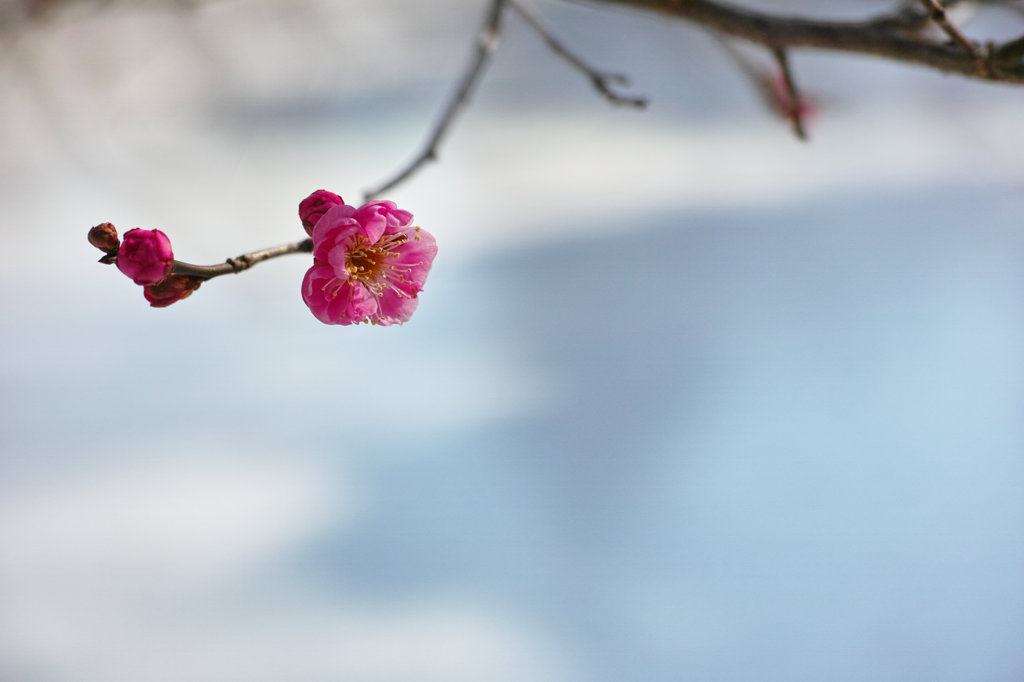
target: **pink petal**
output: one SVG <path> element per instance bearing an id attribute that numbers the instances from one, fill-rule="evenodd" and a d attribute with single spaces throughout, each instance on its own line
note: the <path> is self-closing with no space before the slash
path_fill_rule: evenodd
<path id="1" fill-rule="evenodd" d="M 328 266 L 316 264 L 306 272 L 302 284 L 302 296 L 304 301 L 316 317 L 327 324 L 331 322 L 326 318 L 327 298 L 324 288 L 334 277 L 333 269 Z"/>
<path id="2" fill-rule="evenodd" d="M 363 226 L 364 234 L 371 243 L 376 243 L 386 231 L 388 224 L 385 205 L 392 202 L 372 202 L 362 206 L 356 210 L 354 217 Z"/>
<path id="3" fill-rule="evenodd" d="M 342 287 L 337 296 L 328 302 L 328 306 L 326 312 L 332 324 L 350 325 L 360 323 L 377 314 L 378 306 L 376 298 L 359 282 L 346 282 Z"/>
<path id="4" fill-rule="evenodd" d="M 343 281 L 336 277 L 334 269 L 328 265 L 315 264 L 307 272 L 303 280 L 302 291 L 303 299 L 315 317 L 325 324 L 334 324 L 347 325 L 359 323 L 376 316 L 378 312 L 377 298 L 360 283 L 347 280 Z"/>
<path id="5" fill-rule="evenodd" d="M 322 241 L 324 239 L 324 235 L 340 226 L 354 222 L 353 219 L 356 209 L 350 205 L 344 204 L 339 204 L 332 207 L 325 212 L 315 226 L 311 235 L 315 243 Z"/>
<path id="6" fill-rule="evenodd" d="M 402 274 L 405 281 L 415 283 L 415 291 L 407 290 L 405 286 L 401 287 L 409 293 L 414 294 L 421 290 L 426 280 L 437 252 L 437 246 L 434 237 L 425 231 L 410 230 L 405 233 L 409 236 L 409 240 L 395 249 L 397 257 L 393 264 Z"/>
<path id="7" fill-rule="evenodd" d="M 362 234 L 361 226 L 352 218 L 338 218 L 329 225 L 322 219 L 314 230 L 313 240 L 314 244 L 314 259 L 324 262 L 330 261 L 330 252 L 338 248 L 347 250 L 354 237 Z"/>
<path id="8" fill-rule="evenodd" d="M 386 326 L 393 324 L 401 324 L 409 319 L 417 307 L 419 302 L 415 295 L 410 296 L 400 294 L 392 289 L 386 289 L 379 299 L 379 315 L 373 320 L 376 324 Z"/>

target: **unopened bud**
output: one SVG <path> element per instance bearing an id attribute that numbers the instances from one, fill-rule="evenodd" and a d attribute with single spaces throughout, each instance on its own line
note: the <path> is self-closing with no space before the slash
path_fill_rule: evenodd
<path id="1" fill-rule="evenodd" d="M 344 201 L 342 197 L 326 190 L 317 190 L 300 202 L 299 207 L 299 213 L 300 219 L 307 234 L 311 235 L 316 224 L 323 215 L 333 206 L 343 204 Z"/>
<path id="2" fill-rule="evenodd" d="M 169 239 L 161 230 L 134 229 L 125 233 L 124 240 L 120 246 L 117 258 L 117 266 L 120 271 L 132 279 L 136 284 L 145 285 L 158 283 L 169 274 L 173 265 L 173 253 Z"/>
<path id="3" fill-rule="evenodd" d="M 90 229 L 88 235 L 88 239 L 91 244 L 98 249 L 108 254 L 116 252 L 120 246 L 120 242 L 117 231 L 114 225 L 108 222 L 104 222 Z"/>
<path id="4" fill-rule="evenodd" d="M 177 274 L 170 274 L 158 283 L 144 286 L 144 296 L 152 307 L 166 307 L 187 297 L 200 286 L 203 280 L 195 277 Z"/>

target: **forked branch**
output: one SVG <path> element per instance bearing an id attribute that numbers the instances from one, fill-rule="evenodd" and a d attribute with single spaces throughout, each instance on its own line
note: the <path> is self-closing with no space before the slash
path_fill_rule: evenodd
<path id="1" fill-rule="evenodd" d="M 774 57 L 781 73 L 782 100 L 774 104 L 789 119 L 795 134 L 803 140 L 806 136 L 803 114 L 806 109 L 792 73 L 788 54 L 797 47 L 877 56 L 983 80 L 1024 85 L 1024 37 L 983 46 L 969 39 L 950 21 L 945 9 L 958 0 L 919 0 L 920 4 L 906 4 L 890 13 L 861 21 L 830 21 L 778 15 L 734 6 L 713 0 L 589 0 L 593 2 L 657 13 L 687 21 L 709 30 L 716 37 L 738 38 L 767 48 Z M 472 59 L 420 153 L 391 179 L 364 193 L 368 201 L 406 180 L 428 162 L 437 159 L 438 149 L 458 114 L 467 104 L 500 42 L 505 11 L 511 8 L 544 40 L 551 50 L 587 77 L 598 92 L 612 103 L 642 108 L 647 99 L 622 95 L 612 86 L 625 84 L 624 76 L 598 71 L 574 54 L 519 0 L 490 0 L 483 26 L 477 36 Z M 934 41 L 923 30 L 931 20 L 950 38 L 947 42 Z"/>
<path id="2" fill-rule="evenodd" d="M 542 22 L 539 17 L 517 0 L 508 0 L 509 4 L 544 41 L 552 51 L 585 76 L 592 84 L 595 89 L 611 103 L 637 108 L 644 108 L 648 102 L 645 97 L 631 97 L 617 93 L 612 85 L 628 85 L 629 79 L 625 75 L 599 71 L 591 67 L 564 45 Z"/>
<path id="3" fill-rule="evenodd" d="M 538 33 L 552 51 L 586 76 L 596 90 L 613 104 L 642 108 L 647 104 L 646 98 L 623 95 L 616 91 L 614 85 L 625 85 L 628 81 L 624 75 L 602 72 L 591 67 L 568 48 L 542 23 L 538 17 L 517 0 L 491 0 L 483 25 L 477 37 L 471 61 L 420 153 L 391 179 L 364 193 L 364 200 L 369 200 L 398 185 L 410 177 L 429 161 L 436 160 L 441 142 L 451 127 L 458 113 L 468 104 L 471 93 L 481 78 L 492 56 L 499 46 L 504 26 L 503 20 L 505 11 L 509 8 L 514 9 L 534 31 Z"/>
<path id="4" fill-rule="evenodd" d="M 1017 47 L 1019 40 L 991 46 L 980 54 L 977 50 L 965 48 L 963 42 L 973 45 L 970 40 L 941 43 L 930 40 L 919 32 L 907 28 L 914 23 L 914 15 L 905 11 L 863 21 L 823 21 L 776 15 L 747 9 L 709 0 L 592 0 L 599 3 L 658 13 L 690 22 L 735 38 L 740 38 L 773 49 L 809 48 L 872 55 L 984 80 L 1024 84 L 1024 62 Z"/>
<path id="5" fill-rule="evenodd" d="M 403 182 L 429 161 L 436 160 L 439 147 L 444 137 L 449 130 L 457 115 L 468 103 L 473 90 L 481 78 L 492 56 L 499 46 L 503 27 L 504 12 L 507 0 L 491 0 L 483 25 L 476 38 L 472 59 L 441 116 L 432 131 L 422 151 L 391 179 L 376 187 L 364 192 L 364 200 L 368 201 Z"/>

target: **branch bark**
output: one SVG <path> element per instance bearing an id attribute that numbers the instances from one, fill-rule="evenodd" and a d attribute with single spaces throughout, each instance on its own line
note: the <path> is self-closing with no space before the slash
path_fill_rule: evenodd
<path id="1" fill-rule="evenodd" d="M 690 22 L 732 37 L 741 38 L 771 49 L 809 48 L 870 55 L 920 65 L 945 72 L 956 73 L 976 79 L 1009 83 L 1024 83 L 1024 62 L 1016 49 L 1009 49 L 1019 41 L 985 47 L 983 58 L 957 43 L 937 43 L 907 30 L 895 15 L 860 22 L 842 21 L 822 21 L 764 13 L 709 0 L 590 0 L 600 4 L 613 5 L 662 14 Z"/>
<path id="2" fill-rule="evenodd" d="M 313 249 L 312 238 L 251 252 L 236 257 L 227 259 L 224 263 L 213 265 L 197 265 L 175 260 L 172 267 L 171 273 L 192 277 L 205 281 L 219 276 L 238 273 L 266 260 L 294 253 L 312 253 Z"/>
<path id="3" fill-rule="evenodd" d="M 428 162 L 436 160 L 439 148 L 445 136 L 451 127 L 457 115 L 468 103 L 472 93 L 482 76 L 493 55 L 499 47 L 503 28 L 504 9 L 508 0 L 491 0 L 482 26 L 477 36 L 471 62 L 421 152 L 392 178 L 375 187 L 364 191 L 364 201 L 369 201 L 406 180 Z"/>
<path id="4" fill-rule="evenodd" d="M 627 86 L 629 81 L 625 75 L 598 71 L 591 67 L 562 43 L 540 20 L 536 15 L 517 0 L 508 0 L 508 5 L 519 14 L 528 25 L 542 38 L 552 51 L 585 76 L 591 83 L 597 92 L 613 104 L 642 109 L 648 104 L 647 98 L 626 96 L 616 92 L 612 84 Z"/>

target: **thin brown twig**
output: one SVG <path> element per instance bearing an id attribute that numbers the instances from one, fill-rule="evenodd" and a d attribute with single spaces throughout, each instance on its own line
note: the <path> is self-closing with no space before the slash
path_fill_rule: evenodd
<path id="1" fill-rule="evenodd" d="M 955 43 L 976 57 L 980 56 L 980 52 L 978 46 L 964 35 L 948 18 L 946 14 L 945 8 L 939 0 L 920 0 L 921 3 L 928 12 L 929 16 L 936 25 Z"/>
<path id="2" fill-rule="evenodd" d="M 807 137 L 803 114 L 809 109 L 797 87 L 784 49 L 780 59 L 779 50 L 772 50 L 778 64 L 779 72 L 776 76 L 770 75 L 751 58 L 718 32 L 711 30 L 711 34 L 740 71 L 751 83 L 757 91 L 766 107 L 774 114 L 781 116 L 791 123 L 792 129 L 799 139 L 806 141 Z"/>
<path id="3" fill-rule="evenodd" d="M 775 47 L 772 52 L 781 72 L 782 79 L 785 90 L 784 94 L 788 102 L 783 102 L 783 114 L 789 118 L 794 134 L 801 140 L 807 140 L 807 135 L 802 116 L 802 98 L 797 87 L 789 62 L 787 51 L 780 47 Z"/>
<path id="4" fill-rule="evenodd" d="M 628 85 L 628 78 L 622 74 L 603 72 L 593 68 L 584 62 L 559 40 L 543 23 L 537 15 L 516 0 L 508 0 L 509 6 L 519 14 L 525 21 L 545 42 L 554 53 L 566 61 L 586 77 L 597 91 L 613 104 L 639 108 L 644 108 L 649 103 L 646 97 L 632 97 L 619 94 L 613 89 L 612 84 L 623 85 Z"/>
<path id="5" fill-rule="evenodd" d="M 175 260 L 172 267 L 171 273 L 194 277 L 205 281 L 221 275 L 234 274 L 244 271 L 260 262 L 273 258 L 293 253 L 313 253 L 313 240 L 308 238 L 301 241 L 258 250 L 227 259 L 224 263 L 206 266 L 187 263 Z"/>
<path id="6" fill-rule="evenodd" d="M 438 149 L 458 113 L 466 106 L 474 88 L 479 81 L 492 56 L 499 46 L 503 27 L 502 20 L 507 0 L 492 0 L 486 14 L 484 23 L 476 38 L 473 55 L 469 66 L 430 135 L 422 151 L 393 177 L 380 185 L 364 192 L 364 201 L 368 201 L 403 182 L 428 162 L 437 159 Z"/>

